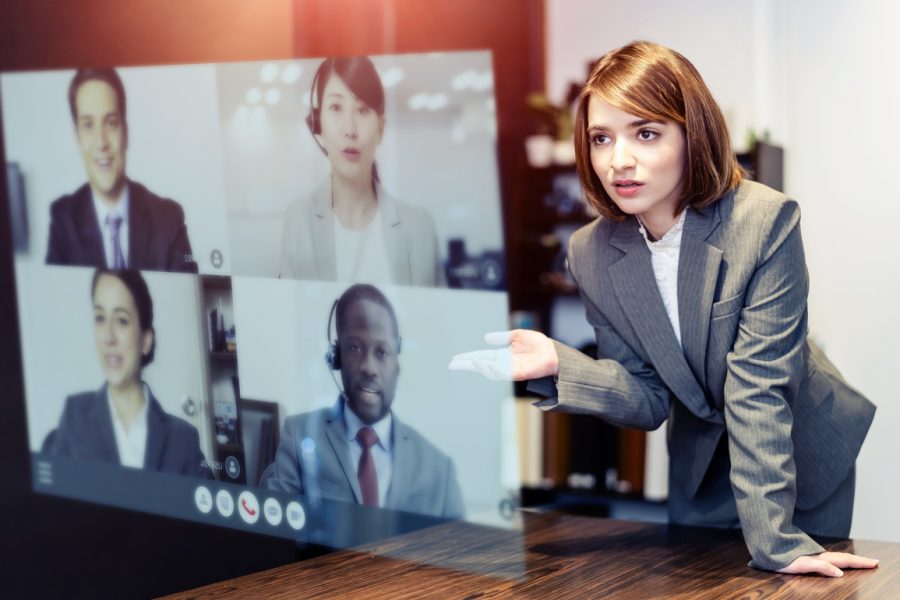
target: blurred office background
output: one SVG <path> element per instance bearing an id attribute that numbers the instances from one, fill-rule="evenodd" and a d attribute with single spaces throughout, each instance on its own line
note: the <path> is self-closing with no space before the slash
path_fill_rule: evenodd
<path id="1" fill-rule="evenodd" d="M 810 330 L 848 380 L 878 405 L 878 413 L 859 459 L 852 537 L 900 542 L 900 521 L 893 512 L 900 503 L 900 481 L 894 476 L 900 424 L 900 388 L 891 374 L 900 360 L 900 315 L 895 307 L 900 296 L 900 265 L 893 259 L 900 208 L 893 182 L 900 124 L 893 114 L 900 103 L 900 6 L 881 0 L 855 4 L 845 0 L 494 0 L 198 0 L 175 4 L 144 0 L 68 3 L 22 0 L 0 6 L 0 70 L 64 69 L 83 64 L 138 65 L 289 60 L 335 55 L 491 50 L 492 54 L 499 176 L 512 322 L 536 327 L 581 347 L 591 340 L 578 299 L 567 285 L 559 259 L 567 234 L 591 217 L 579 203 L 565 149 L 554 143 L 562 127 L 539 106 L 565 107 L 574 85 L 584 80 L 589 63 L 607 51 L 634 39 L 649 39 L 677 49 L 696 65 L 725 111 L 735 147 L 764 180 L 774 171 L 783 190 L 801 203 L 810 288 Z M 519 413 L 520 439 L 538 442 L 521 447 L 522 480 L 533 501 L 557 502 L 574 497 L 585 506 L 613 506 L 610 498 L 658 508 L 664 495 L 665 456 L 658 437 L 600 429 L 597 424 L 543 415 L 523 401 Z M 14 428 L 26 423 L 12 402 L 0 408 L 5 424 L 0 462 L 21 452 Z M 18 348 L 4 345 L 0 357 L 0 388 L 22 392 Z M 0 337 L 17 340 L 14 298 L 2 297 Z M 0 273 L 0 288 L 12 286 L 9 257 Z M 592 440 L 589 461 L 576 461 L 576 451 Z M 183 574 L 185 586 L 198 580 Z"/>

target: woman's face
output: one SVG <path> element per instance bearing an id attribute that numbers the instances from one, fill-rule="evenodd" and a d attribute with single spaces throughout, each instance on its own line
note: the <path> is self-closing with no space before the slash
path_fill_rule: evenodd
<path id="1" fill-rule="evenodd" d="M 629 114 L 611 105 L 596 95 L 591 95 L 588 106 L 588 133 L 591 163 L 606 192 L 624 213 L 637 215 L 657 221 L 674 218 L 674 212 L 679 201 L 685 160 L 685 135 L 680 126 L 672 121 L 652 121 Z"/>
<path id="2" fill-rule="evenodd" d="M 342 80 L 336 75 L 332 74 L 324 87 L 320 115 L 320 141 L 325 148 L 334 173 L 349 179 L 370 178 L 377 148 L 382 139 L 384 119 L 368 106 L 356 98 Z"/>
<path id="3" fill-rule="evenodd" d="M 114 276 L 104 274 L 99 277 L 93 294 L 94 330 L 97 355 L 110 387 L 118 387 L 139 381 L 140 377 L 142 356 L 150 352 L 153 340 L 152 331 L 141 332 L 137 310 L 131 293 L 121 280 Z"/>

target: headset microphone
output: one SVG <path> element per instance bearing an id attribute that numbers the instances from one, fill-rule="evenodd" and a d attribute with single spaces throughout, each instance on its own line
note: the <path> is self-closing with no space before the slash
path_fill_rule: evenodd
<path id="1" fill-rule="evenodd" d="M 321 123 L 320 119 L 321 113 L 321 106 L 317 106 L 315 102 L 316 90 L 317 84 L 321 73 L 326 67 L 327 64 L 330 69 L 334 59 L 328 58 L 318 68 L 314 76 L 310 90 L 310 111 L 305 120 L 306 124 L 313 136 L 314 140 L 322 152 L 327 156 L 327 151 L 318 138 L 321 133 Z"/>

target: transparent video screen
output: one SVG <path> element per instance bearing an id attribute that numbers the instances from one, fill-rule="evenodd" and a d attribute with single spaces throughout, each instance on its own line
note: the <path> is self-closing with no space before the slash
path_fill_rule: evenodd
<path id="1" fill-rule="evenodd" d="M 491 53 L 454 52 L 413 55 L 338 57 L 286 61 L 21 72 L 0 74 L 3 128 L 34 488 L 36 492 L 333 546 L 353 546 L 449 519 L 501 527 L 511 522 L 511 494 L 519 486 L 511 386 L 447 371 L 450 356 L 480 345 L 483 334 L 508 327 Z"/>

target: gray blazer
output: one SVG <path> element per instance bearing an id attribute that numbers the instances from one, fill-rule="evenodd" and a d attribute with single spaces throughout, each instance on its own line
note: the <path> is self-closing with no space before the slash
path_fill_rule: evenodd
<path id="1" fill-rule="evenodd" d="M 737 189 L 704 210 L 688 209 L 681 243 L 677 289 L 682 348 L 678 344 L 655 281 L 650 254 L 633 216 L 619 222 L 600 219 L 573 234 L 569 249 L 569 269 L 578 286 L 589 322 L 595 329 L 599 357 L 596 361 L 558 342 L 559 378 L 533 382 L 533 388 L 553 398 L 537 403 L 543 408 L 596 415 L 616 425 L 652 430 L 669 418 L 670 485 L 689 500 L 697 494 L 723 432 L 727 433 L 731 484 L 742 529 L 755 566 L 775 571 L 800 556 L 823 550 L 793 523 L 794 509 L 810 509 L 823 503 L 849 475 L 874 415 L 875 407 L 847 383 L 819 349 L 807 341 L 807 305 L 808 281 L 796 202 L 760 184 L 744 180 Z"/>
<path id="2" fill-rule="evenodd" d="M 332 207 L 332 186 L 330 176 L 325 183 L 313 193 L 297 200 L 289 206 L 284 219 L 280 270 L 280 276 L 286 278 L 329 280 L 336 280 L 336 259 L 334 235 L 334 215 Z M 380 185 L 376 185 L 376 194 L 381 212 L 392 279 L 391 283 L 422 286 L 442 286 L 445 280 L 439 252 L 434 222 L 428 212 L 421 208 L 409 205 L 393 198 Z"/>
<path id="3" fill-rule="evenodd" d="M 342 399 L 335 406 L 289 417 L 285 421 L 274 463 L 267 468 L 261 479 L 260 485 L 271 489 L 347 502 L 363 503 L 357 475 L 358 465 L 352 462 L 342 414 Z M 394 415 L 392 420 L 393 434 L 393 465 L 391 485 L 388 490 L 384 508 L 454 519 L 463 518 L 465 511 L 453 461 L 412 428 L 404 424 Z M 308 439 L 314 443 L 306 446 L 300 445 Z"/>

